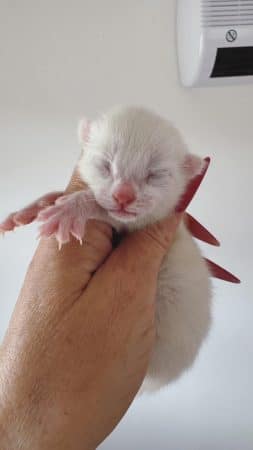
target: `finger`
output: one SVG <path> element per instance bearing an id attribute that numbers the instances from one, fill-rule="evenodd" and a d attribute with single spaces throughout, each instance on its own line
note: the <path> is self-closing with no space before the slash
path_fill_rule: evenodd
<path id="1" fill-rule="evenodd" d="M 141 267 L 144 271 L 152 273 L 156 277 L 160 267 L 163 258 L 172 244 L 174 239 L 175 234 L 179 224 L 183 217 L 183 214 L 174 214 L 174 215 L 141 230 L 132 233 L 126 236 L 116 250 L 118 260 L 123 262 L 126 261 L 132 267 L 131 272 L 137 271 L 139 273 Z"/>
<path id="2" fill-rule="evenodd" d="M 198 189 L 205 176 L 207 171 L 210 164 L 210 159 L 211 158 L 207 157 L 203 160 L 205 161 L 205 165 L 203 170 L 202 170 L 201 174 L 197 175 L 189 184 L 186 191 L 183 195 L 179 203 L 176 208 L 176 212 L 180 213 L 181 212 L 185 211 L 194 196 Z"/>
<path id="3" fill-rule="evenodd" d="M 70 267 L 71 261 L 74 257 L 73 263 L 80 266 L 72 268 L 73 272 L 81 275 L 79 281 L 83 289 L 94 273 L 100 266 L 111 252 L 112 250 L 112 230 L 110 226 L 104 223 L 91 220 L 89 220 L 86 225 L 85 230 L 85 234 L 82 245 L 72 237 L 69 243 L 62 247 L 61 254 L 63 265 Z"/>
<path id="4" fill-rule="evenodd" d="M 220 246 L 220 242 L 216 239 L 214 235 L 213 235 L 202 225 L 193 217 L 188 213 L 186 213 L 184 217 L 184 220 L 185 224 L 192 235 L 194 237 L 198 239 L 211 245 L 218 246 Z"/>
<path id="5" fill-rule="evenodd" d="M 38 205 L 42 207 L 43 208 L 51 205 L 54 204 L 57 199 L 64 195 L 64 192 L 62 191 L 53 191 L 41 197 L 37 200 Z"/>
<path id="6" fill-rule="evenodd" d="M 120 244 L 108 257 L 105 262 L 90 281 L 86 294 L 89 295 L 89 291 L 94 289 L 94 282 L 96 283 L 97 289 L 101 291 L 98 298 L 103 298 L 103 303 L 115 299 L 115 304 L 113 310 L 113 317 L 118 314 L 117 323 L 128 314 L 129 320 L 134 323 L 137 316 L 139 323 L 143 318 L 145 326 L 152 327 L 154 316 L 154 304 L 157 285 L 157 280 L 158 274 L 163 258 L 173 241 L 176 230 L 183 215 L 175 215 L 158 223 L 150 227 L 134 232 L 127 235 Z M 121 329 L 125 329 L 126 324 L 123 324 Z"/>
<path id="7" fill-rule="evenodd" d="M 235 276 L 234 275 L 215 263 L 210 260 L 205 258 L 205 260 L 212 275 L 215 278 L 221 279 L 221 280 L 229 282 L 238 284 L 242 282 Z"/>
<path id="8" fill-rule="evenodd" d="M 27 274 L 26 286 L 39 286 L 38 294 L 45 307 L 49 306 L 49 311 L 52 306 L 57 310 L 63 307 L 67 309 L 77 300 L 84 291 L 93 275 L 112 251 L 111 237 L 112 233 L 110 226 L 101 222 L 87 221 L 85 239 L 82 246 L 75 238 L 70 237 L 70 241 L 63 246 L 59 252 L 58 243 L 54 236 L 41 240 Z M 34 280 L 37 280 L 35 284 Z"/>
<path id="9" fill-rule="evenodd" d="M 74 170 L 69 183 L 66 189 L 66 193 L 70 193 L 85 189 L 87 188 L 87 184 L 83 181 L 80 175 L 78 168 L 78 166 L 77 165 L 74 169 Z"/>

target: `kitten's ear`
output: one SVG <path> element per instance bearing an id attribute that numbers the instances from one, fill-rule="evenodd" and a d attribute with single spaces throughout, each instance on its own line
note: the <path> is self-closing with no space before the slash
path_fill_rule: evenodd
<path id="1" fill-rule="evenodd" d="M 183 164 L 183 168 L 184 172 L 188 178 L 188 179 L 192 179 L 193 178 L 201 173 L 205 166 L 205 161 L 201 158 L 193 154 L 187 154 L 184 159 Z"/>
<path id="2" fill-rule="evenodd" d="M 89 137 L 90 127 L 90 122 L 88 119 L 84 118 L 82 118 L 79 123 L 78 128 L 78 135 L 79 143 L 83 145 L 84 144 L 86 143 Z"/>

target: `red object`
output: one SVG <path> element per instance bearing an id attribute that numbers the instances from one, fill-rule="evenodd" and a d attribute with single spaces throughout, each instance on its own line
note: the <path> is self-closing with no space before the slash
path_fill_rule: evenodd
<path id="1" fill-rule="evenodd" d="M 193 217 L 188 213 L 186 213 L 185 216 L 185 223 L 188 229 L 194 237 L 198 239 L 211 245 L 218 246 L 220 246 L 220 243 L 213 234 L 212 234 L 202 225 Z"/>
<path id="2" fill-rule="evenodd" d="M 192 236 L 208 244 L 216 246 L 220 246 L 220 242 L 202 225 L 194 218 L 188 213 L 185 213 L 185 223 Z M 176 208 L 176 212 L 180 213 L 185 211 L 194 196 L 200 185 L 205 175 L 210 164 L 210 157 L 205 158 L 206 164 L 204 169 L 201 174 L 195 177 L 190 183 L 185 193 L 181 199 L 179 204 Z M 205 260 L 211 273 L 213 277 L 229 282 L 239 284 L 240 280 L 234 275 L 225 269 L 210 260 L 205 258 Z"/>
<path id="3" fill-rule="evenodd" d="M 205 260 L 207 263 L 210 271 L 213 277 L 229 282 L 238 284 L 242 282 L 235 276 L 234 275 L 215 263 L 210 260 L 205 258 Z"/>

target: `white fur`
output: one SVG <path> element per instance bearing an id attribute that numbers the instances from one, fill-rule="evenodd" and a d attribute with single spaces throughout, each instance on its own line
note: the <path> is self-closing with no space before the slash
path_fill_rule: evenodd
<path id="1" fill-rule="evenodd" d="M 84 152 L 79 164 L 80 175 L 93 192 L 97 202 L 106 210 L 111 210 L 116 206 L 112 196 L 114 189 L 121 183 L 127 181 L 133 184 L 136 194 L 136 201 L 128 207 L 129 212 L 135 212 L 137 217 L 117 219 L 112 212 L 108 212 L 108 221 L 119 230 L 123 228 L 132 231 L 163 218 L 175 208 L 190 179 L 202 170 L 202 160 L 194 155 L 190 155 L 178 131 L 165 119 L 143 108 L 127 107 L 129 108 L 116 108 L 89 125 L 89 136 L 82 139 L 81 133 L 78 137 L 82 140 Z M 155 390 L 175 379 L 191 366 L 208 331 L 211 319 L 211 293 L 208 269 L 195 243 L 185 227 L 181 225 L 171 248 L 162 265 L 159 275 L 157 295 L 156 326 L 157 336 L 147 375 L 143 385 L 143 390 Z M 153 174 L 150 181 L 146 176 Z"/>
<path id="2" fill-rule="evenodd" d="M 163 262 L 159 275 L 157 297 L 156 322 L 156 340 L 147 375 L 144 381 L 142 389 L 153 391 L 174 380 L 193 364 L 200 347 L 208 332 L 211 320 L 210 304 L 211 296 L 209 273 L 206 265 L 201 257 L 199 250 L 186 228 L 182 226 L 178 232 L 175 242 Z"/>

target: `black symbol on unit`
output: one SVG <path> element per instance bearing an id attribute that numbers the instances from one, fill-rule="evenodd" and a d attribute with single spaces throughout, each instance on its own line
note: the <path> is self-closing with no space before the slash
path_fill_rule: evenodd
<path id="1" fill-rule="evenodd" d="M 233 29 L 229 29 L 231 30 L 227 31 L 226 36 L 226 40 L 229 42 L 234 42 L 237 38 L 237 31 Z"/>

